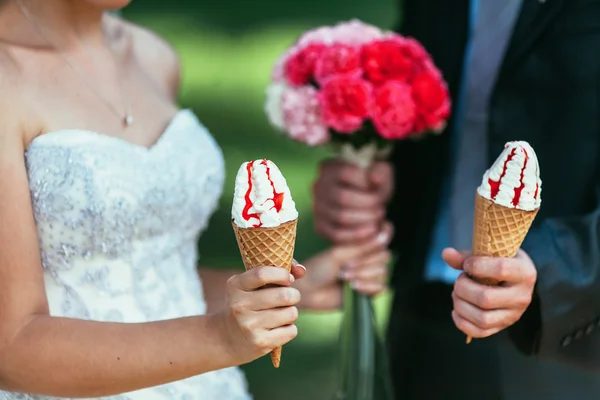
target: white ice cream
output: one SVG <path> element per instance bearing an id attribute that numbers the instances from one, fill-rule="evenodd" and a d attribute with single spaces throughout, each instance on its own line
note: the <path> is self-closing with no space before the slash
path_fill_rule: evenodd
<path id="1" fill-rule="evenodd" d="M 247 162 L 241 165 L 236 177 L 232 210 L 232 219 L 237 226 L 243 228 L 264 228 L 275 227 L 298 218 L 298 213 L 286 181 L 278 168 L 273 162 L 264 159 Z"/>
<path id="2" fill-rule="evenodd" d="M 541 182 L 537 157 L 533 149 L 527 142 L 521 141 L 507 142 L 504 150 L 489 170 L 485 173 L 481 184 L 477 190 L 479 195 L 500 205 L 506 207 L 529 211 L 537 210 L 541 204 Z"/>

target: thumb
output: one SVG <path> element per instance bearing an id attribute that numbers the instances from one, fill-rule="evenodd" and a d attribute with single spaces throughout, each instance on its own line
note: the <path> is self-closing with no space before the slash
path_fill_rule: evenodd
<path id="1" fill-rule="evenodd" d="M 446 264 L 447 264 L 452 268 L 458 270 L 463 270 L 463 265 L 466 259 L 471 255 L 471 251 L 459 251 L 453 248 L 445 248 L 442 253 L 442 258 Z"/>

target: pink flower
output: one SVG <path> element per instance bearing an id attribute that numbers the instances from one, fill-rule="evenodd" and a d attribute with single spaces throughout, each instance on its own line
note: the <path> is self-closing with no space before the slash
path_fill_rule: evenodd
<path id="1" fill-rule="evenodd" d="M 301 35 L 297 41 L 297 47 L 304 47 L 316 42 L 316 43 L 331 44 L 334 42 L 333 38 L 333 30 L 330 26 L 325 26 L 310 30 Z"/>
<path id="2" fill-rule="evenodd" d="M 360 51 L 357 47 L 341 44 L 334 44 L 324 49 L 321 53 L 315 64 L 315 77 L 317 82 L 321 83 L 331 76 L 341 74 L 352 74 L 361 75 L 361 66 Z"/>
<path id="3" fill-rule="evenodd" d="M 311 43 L 292 54 L 287 58 L 284 64 L 284 73 L 288 83 L 294 86 L 301 86 L 307 84 L 314 79 L 315 65 L 317 60 L 326 47 L 323 43 Z"/>
<path id="4" fill-rule="evenodd" d="M 384 35 L 380 29 L 372 25 L 367 24 L 355 19 L 347 22 L 340 23 L 333 27 L 332 30 L 333 41 L 336 43 L 359 46 L 374 40 L 382 38 Z"/>
<path id="5" fill-rule="evenodd" d="M 409 85 L 395 81 L 390 81 L 377 88 L 374 92 L 374 99 L 371 111 L 371 118 L 374 125 L 378 132 L 383 138 L 392 140 L 397 139 L 404 139 L 412 134 L 416 115 L 416 109 L 415 104 L 412 98 L 411 88 Z"/>
<path id="6" fill-rule="evenodd" d="M 331 77 L 323 82 L 319 96 L 322 110 L 322 114 L 325 124 L 340 133 L 352 134 L 361 127 L 363 122 L 368 115 L 371 103 L 372 89 L 371 85 L 359 77 L 350 75 L 337 75 Z"/>
<path id="7" fill-rule="evenodd" d="M 321 119 L 321 112 L 316 89 L 310 86 L 304 86 L 295 88 L 287 88 L 283 93 L 281 97 L 281 102 L 283 117 L 283 124 L 290 137 L 295 140 L 306 143 L 312 146 L 323 144 L 330 140 L 330 136 L 329 131 Z"/>

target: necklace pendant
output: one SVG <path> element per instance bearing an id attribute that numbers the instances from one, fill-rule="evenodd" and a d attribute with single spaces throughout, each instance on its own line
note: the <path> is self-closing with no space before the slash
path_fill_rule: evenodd
<path id="1" fill-rule="evenodd" d="M 123 120 L 123 123 L 125 127 L 128 127 L 133 124 L 134 120 L 133 116 L 131 115 L 126 115 Z"/>

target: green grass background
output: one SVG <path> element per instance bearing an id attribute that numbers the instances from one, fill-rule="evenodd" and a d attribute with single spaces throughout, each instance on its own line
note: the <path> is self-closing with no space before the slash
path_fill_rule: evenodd
<path id="1" fill-rule="evenodd" d="M 219 267 L 241 267 L 241 261 L 229 221 L 234 176 L 241 162 L 256 158 L 268 158 L 274 161 L 286 176 L 301 216 L 298 229 L 297 258 L 300 260 L 328 246 L 314 234 L 311 210 L 311 187 L 319 161 L 328 156 L 327 149 L 310 149 L 287 139 L 270 128 L 263 111 L 264 92 L 274 61 L 298 35 L 309 28 L 355 17 L 387 29 L 397 22 L 396 0 L 357 1 L 353 0 L 256 0 L 252 1 L 236 0 L 205 1 L 199 0 L 135 0 L 122 12 L 125 18 L 149 27 L 167 39 L 179 53 L 183 66 L 181 106 L 193 109 L 217 139 L 225 154 L 227 169 L 227 181 L 220 208 L 200 242 L 201 264 Z M 282 366 L 278 371 L 272 368 L 268 356 L 244 367 L 255 399 L 318 400 L 331 399 L 335 387 L 338 348 L 337 338 L 341 313 L 304 313 L 299 320 L 299 337 L 284 348 Z M 384 324 L 389 296 L 381 296 L 376 303 L 379 320 Z M 202 338 L 198 337 L 198 345 L 202 346 Z"/>

